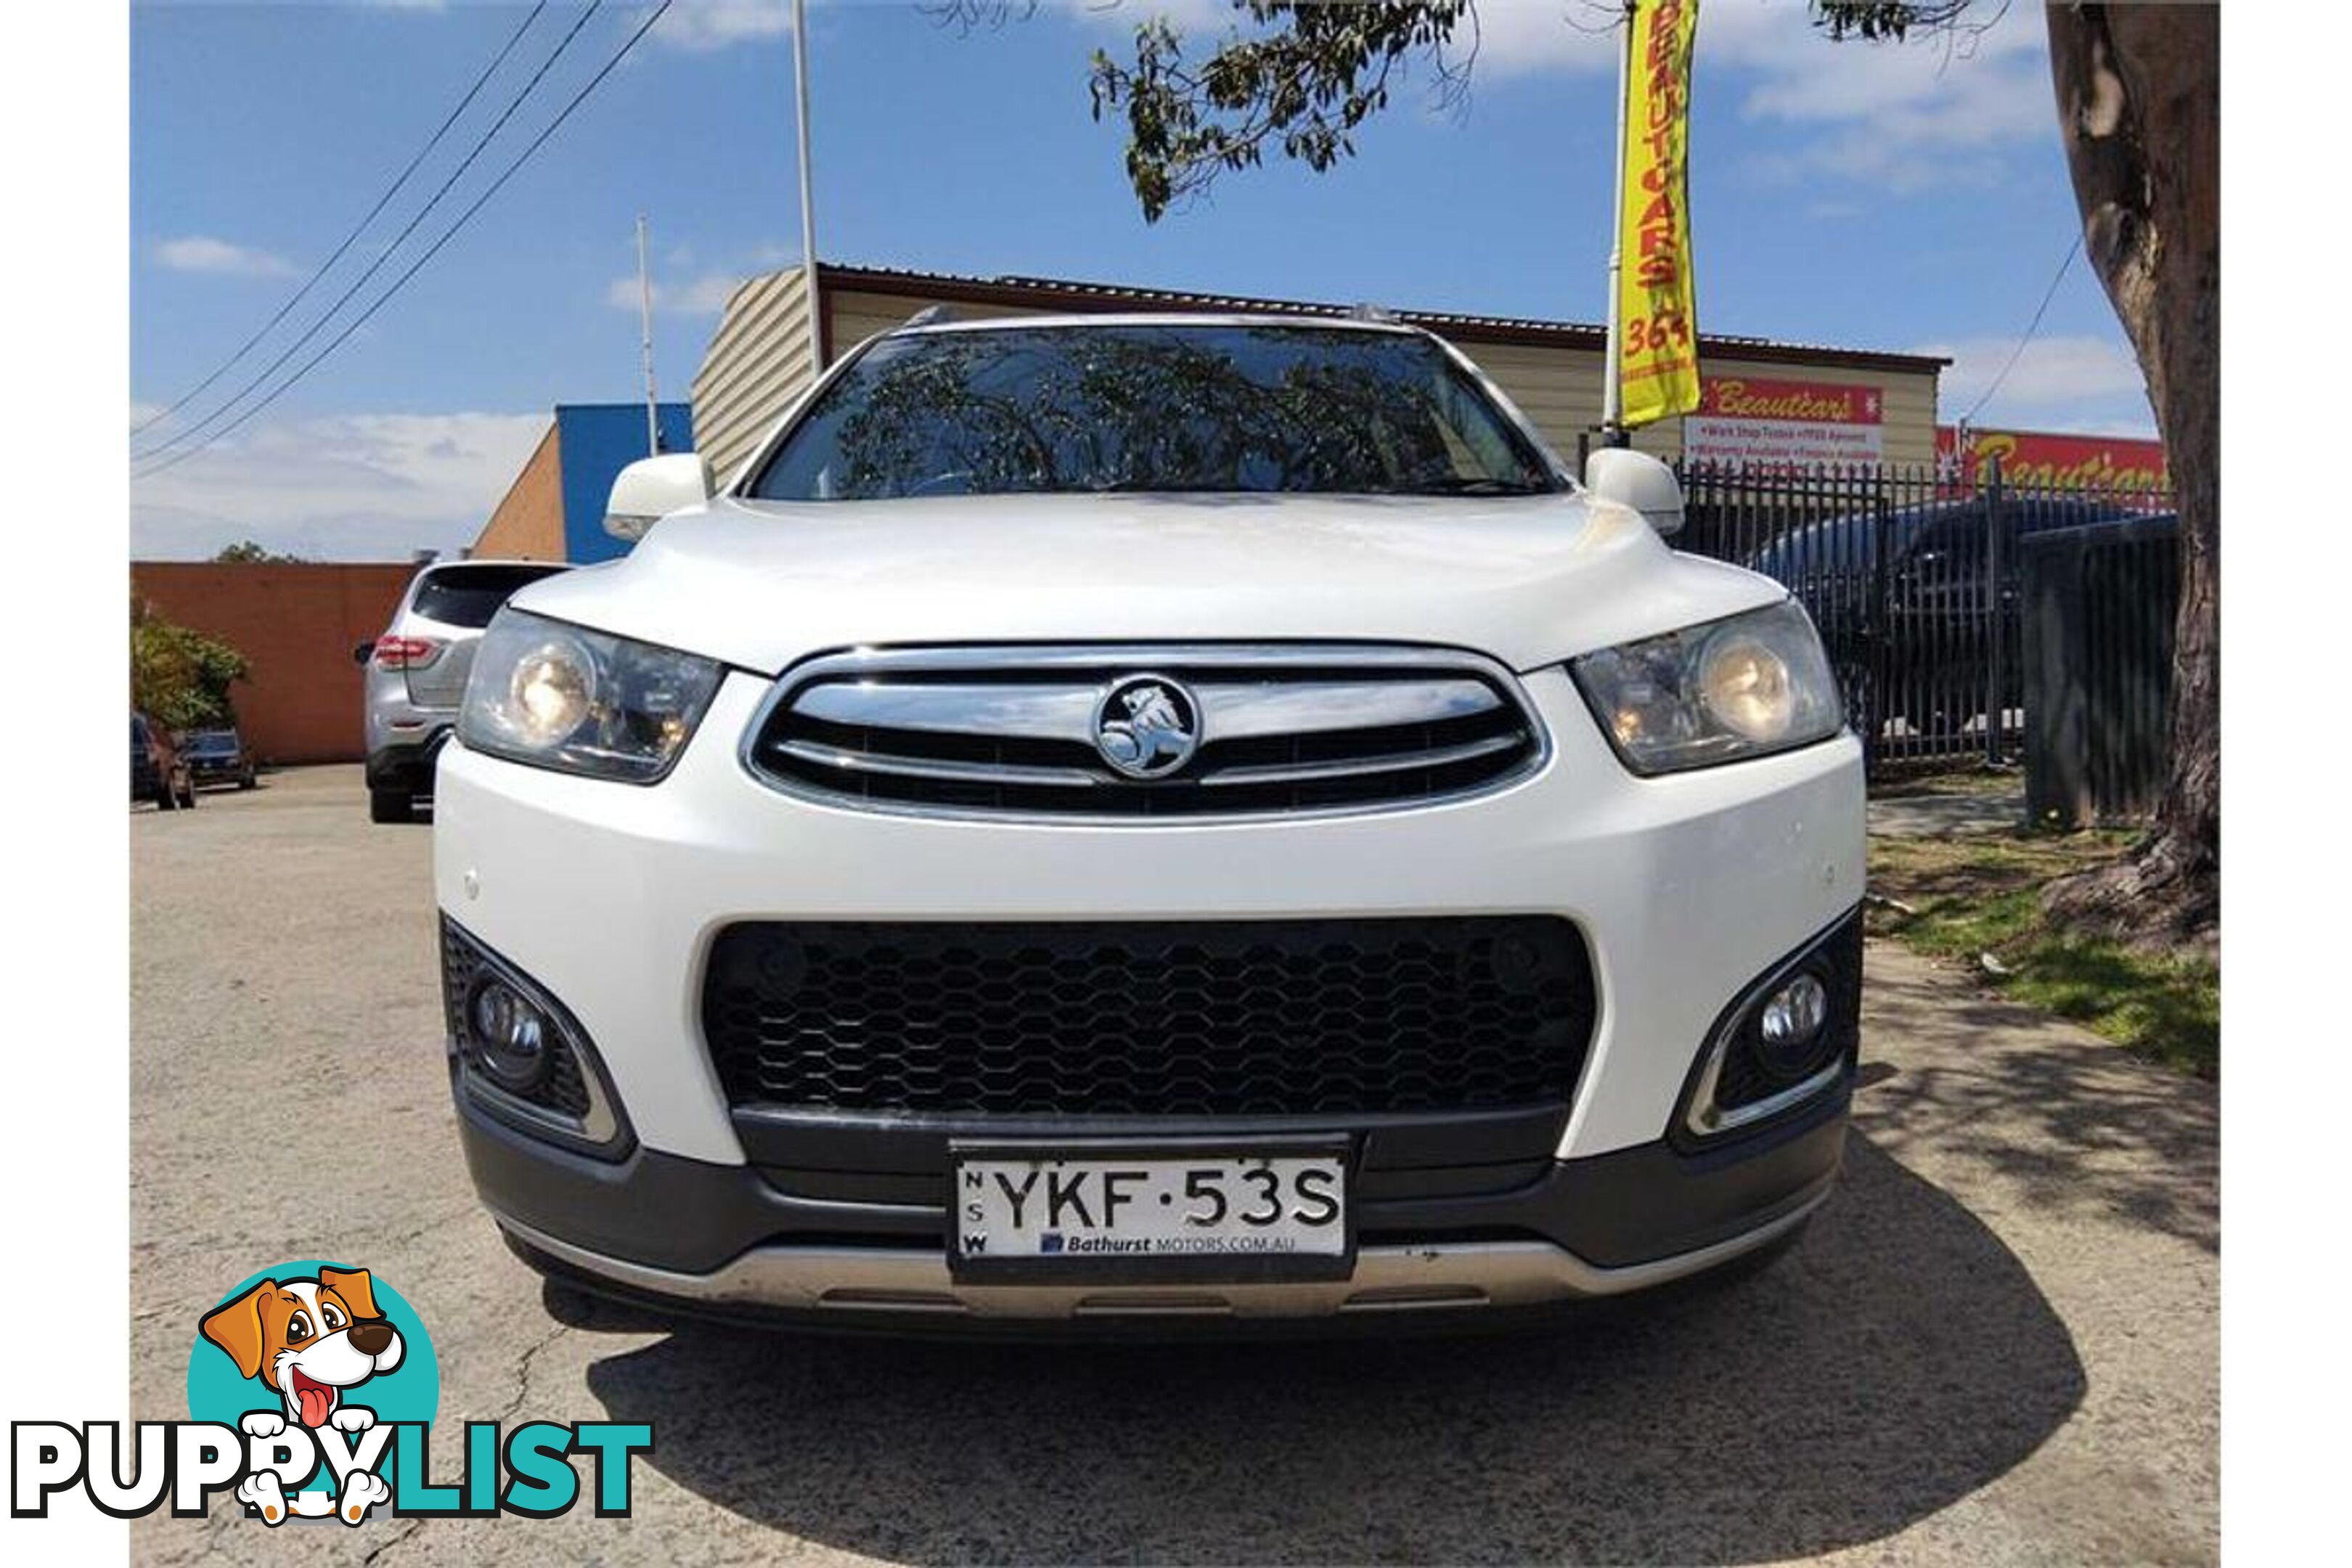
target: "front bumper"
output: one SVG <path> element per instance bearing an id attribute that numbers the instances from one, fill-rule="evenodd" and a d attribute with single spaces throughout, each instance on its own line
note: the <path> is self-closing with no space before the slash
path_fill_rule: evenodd
<path id="1" fill-rule="evenodd" d="M 1860 748 L 1850 737 L 1740 765 L 1636 780 L 1619 764 L 1564 671 L 1522 678 L 1553 746 L 1539 773 L 1487 796 L 1390 812 L 1313 819 L 1113 824 L 938 819 L 869 812 L 785 795 L 751 777 L 736 751 L 771 683 L 732 673 L 670 776 L 647 789 L 533 770 L 451 746 L 440 761 L 435 846 L 437 898 L 447 918 L 559 1001 L 585 1034 L 630 1133 L 625 1157 L 604 1161 L 558 1149 L 458 1098 L 466 1154 L 485 1201 L 532 1262 L 614 1289 L 697 1309 L 843 1316 L 842 1308 L 995 1318 L 1146 1310 L 1270 1315 L 1426 1306 L 1515 1305 L 1633 1289 L 1710 1267 L 1781 1236 L 1824 1196 L 1840 1160 L 1850 1071 L 1788 1113 L 1705 1147 L 1674 1130 L 1699 1057 L 1730 1003 L 1784 957 L 1852 917 L 1864 884 Z M 1574 922 L 1589 945 L 1598 1011 L 1579 1080 L 1546 1126 L 1508 1129 L 1509 1152 L 1441 1161 L 1479 1173 L 1360 1189 L 1357 1276 L 1331 1284 L 1140 1290 L 960 1285 L 947 1276 L 940 1211 L 896 1191 L 797 1186 L 776 1148 L 748 1148 L 702 1037 L 702 977 L 715 941 L 737 921 L 1271 921 L 1486 914 L 1557 916 Z M 1339 1121 L 1377 1152 L 1381 1132 Z"/>
<path id="2" fill-rule="evenodd" d="M 639 1147 L 617 1164 L 553 1150 L 457 1098 L 462 1143 L 476 1186 L 517 1252 L 546 1273 L 679 1311 L 810 1325 L 1071 1320 L 1098 1317 L 1286 1319 L 1362 1313 L 1454 1313 L 1531 1308 L 1650 1288 L 1727 1264 L 1787 1236 L 1825 1200 L 1842 1163 L 1849 1094 L 1843 1083 L 1767 1131 L 1695 1155 L 1662 1142 L 1581 1160 L 1548 1162 L 1534 1181 L 1499 1192 L 1356 1203 L 1361 1246 L 1351 1275 L 1343 1280 L 1187 1285 L 994 1285 L 965 1283 L 950 1275 L 938 1210 L 811 1200 L 778 1190 L 751 1167 L 709 1164 Z"/>

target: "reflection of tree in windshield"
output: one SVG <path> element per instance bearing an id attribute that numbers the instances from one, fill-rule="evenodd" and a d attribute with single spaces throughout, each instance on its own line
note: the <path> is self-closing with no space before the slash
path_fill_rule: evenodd
<path id="1" fill-rule="evenodd" d="M 1124 489 L 1373 493 L 1550 488 L 1535 458 L 1439 350 L 1412 337 L 1307 329 L 1087 327 L 952 331 L 881 343 L 845 373 L 763 476 L 756 493 L 770 499 L 865 499 L 912 495 Z"/>

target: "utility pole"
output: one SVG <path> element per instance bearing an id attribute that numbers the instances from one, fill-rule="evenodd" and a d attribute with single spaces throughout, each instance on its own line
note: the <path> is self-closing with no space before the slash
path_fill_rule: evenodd
<path id="1" fill-rule="evenodd" d="M 658 456 L 661 450 L 654 360 L 652 324 L 653 321 L 647 241 L 648 229 L 646 216 L 641 213 L 636 218 L 636 237 L 641 301 L 641 343 L 647 425 L 648 456 Z"/>
<path id="2" fill-rule="evenodd" d="M 793 33 L 798 136 L 799 180 L 803 246 L 803 299 L 807 325 L 807 348 L 812 386 L 824 369 L 822 308 L 819 293 L 813 189 L 805 12 L 805 0 L 793 0 Z"/>
<path id="3" fill-rule="evenodd" d="M 1625 0 L 1622 7 L 1622 41 L 1616 121 L 1616 137 L 1612 148 L 1612 236 L 1607 270 L 1608 293 L 1603 375 L 1602 441 L 1609 447 L 1629 447 L 1631 438 L 1622 423 L 1621 277 L 1623 246 L 1625 152 L 1635 28 L 1633 0 Z"/>

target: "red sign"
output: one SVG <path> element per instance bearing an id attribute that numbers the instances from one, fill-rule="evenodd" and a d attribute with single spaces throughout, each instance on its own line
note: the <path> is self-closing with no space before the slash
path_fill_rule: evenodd
<path id="1" fill-rule="evenodd" d="M 1953 426 L 1938 426 L 1937 434 L 1937 466 L 1965 483 L 1979 483 L 1989 477 L 1989 464 L 1997 456 L 2003 481 L 2034 488 L 2086 488 L 2122 491 L 2159 491 L 2170 489 L 2162 444 L 2153 440 L 2033 432 L 1970 429 L 1966 454 L 1958 452 L 1957 432 Z"/>
<path id="2" fill-rule="evenodd" d="M 1699 416 L 1801 422 L 1879 425 L 1883 423 L 1882 394 L 1878 387 L 1864 384 L 1835 384 L 1734 376 L 1709 376 L 1703 379 Z"/>
<path id="3" fill-rule="evenodd" d="M 1814 382 L 1733 375 L 1704 377 L 1698 409 L 1683 421 L 1685 455 L 1696 459 L 1790 468 L 1879 461 L 1883 452 L 1883 389 L 1874 384 Z"/>

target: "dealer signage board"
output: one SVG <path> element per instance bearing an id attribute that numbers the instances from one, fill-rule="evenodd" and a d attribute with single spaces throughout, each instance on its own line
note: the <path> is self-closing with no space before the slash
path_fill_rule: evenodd
<path id="1" fill-rule="evenodd" d="M 1699 406 L 1683 424 L 1684 452 L 1689 458 L 1751 467 L 1808 468 L 1879 462 L 1884 451 L 1884 400 L 1882 389 L 1873 384 L 1802 381 L 1737 375 L 1704 376 Z"/>
<path id="2" fill-rule="evenodd" d="M 1950 426 L 1937 426 L 1937 447 L 1939 467 L 1951 478 L 1974 485 L 1989 479 L 1996 458 L 2004 480 L 2014 486 L 2063 489 L 2091 488 L 2117 493 L 2169 491 L 2170 482 L 2161 442 L 2139 438 L 1971 428 L 1966 432 L 1966 451 L 1961 451 L 1962 434 Z"/>

